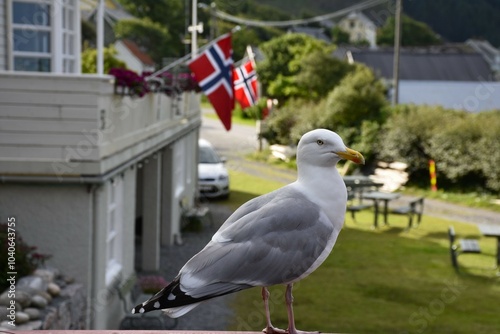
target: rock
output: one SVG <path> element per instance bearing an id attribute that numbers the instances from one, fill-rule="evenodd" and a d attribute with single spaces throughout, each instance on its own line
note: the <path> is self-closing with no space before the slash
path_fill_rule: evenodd
<path id="1" fill-rule="evenodd" d="M 14 327 L 8 323 L 10 322 L 8 321 L 2 321 L 0 324 L 0 329 L 8 330 L 12 330 L 17 328 L 18 327 Z"/>
<path id="2" fill-rule="evenodd" d="M 30 276 L 26 276 L 19 279 L 16 285 L 16 288 L 21 289 L 25 287 L 28 287 L 34 289 L 38 291 L 46 291 L 47 287 L 47 283 L 40 277 L 38 276 L 28 275 Z"/>
<path id="3" fill-rule="evenodd" d="M 41 309 L 45 308 L 48 304 L 48 302 L 46 299 L 39 295 L 36 295 L 32 297 L 31 302 L 31 306 Z"/>
<path id="4" fill-rule="evenodd" d="M 16 327 L 11 327 L 13 326 L 9 325 L 7 321 L 2 322 L 0 325 L 0 329 L 9 330 L 28 331 L 37 330 L 41 329 L 42 325 L 42 321 L 38 320 L 36 321 L 31 321 L 20 325 L 16 325 Z"/>
<path id="5" fill-rule="evenodd" d="M 57 284 L 53 283 L 49 283 L 47 287 L 47 292 L 52 296 L 57 296 L 59 295 L 61 290 L 59 286 Z"/>
<path id="6" fill-rule="evenodd" d="M 10 301 L 11 299 L 8 295 L 8 290 L 7 290 L 1 294 L 0 297 L 0 305 L 5 306 L 6 306 L 10 305 Z"/>
<path id="7" fill-rule="evenodd" d="M 71 284 L 75 282 L 75 279 L 72 277 L 67 277 L 66 276 L 65 281 L 67 284 Z"/>
<path id="8" fill-rule="evenodd" d="M 45 315 L 44 320 L 42 327 L 42 330 L 54 329 L 58 328 L 54 325 L 56 325 L 57 319 L 57 312 L 56 308 L 50 307 L 49 306 L 48 311 Z"/>
<path id="9" fill-rule="evenodd" d="M 39 309 L 29 307 L 31 308 L 25 308 L 23 312 L 27 314 L 29 316 L 30 320 L 36 320 L 40 319 L 40 317 L 41 313 Z"/>
<path id="10" fill-rule="evenodd" d="M 31 303 L 31 298 L 30 294 L 24 291 L 20 290 L 15 292 L 15 297 L 16 303 L 17 303 L 24 308 L 25 307 L 29 306 Z"/>
<path id="11" fill-rule="evenodd" d="M 30 318 L 29 315 L 23 312 L 17 312 L 16 315 L 16 319 L 15 321 L 16 325 L 24 324 L 25 323 L 29 322 Z"/>
<path id="12" fill-rule="evenodd" d="M 8 311 L 7 306 L 0 306 L 0 319 L 6 319 L 6 318 L 9 313 L 9 309 Z"/>
<path id="13" fill-rule="evenodd" d="M 38 295 L 42 297 L 47 300 L 48 304 L 49 303 L 52 301 L 52 297 L 48 292 L 42 291 L 44 292 L 37 292 L 36 295 Z"/>
<path id="14" fill-rule="evenodd" d="M 47 284 L 53 282 L 56 276 L 56 274 L 54 270 L 46 269 L 38 269 L 34 271 L 33 275 L 36 276 L 41 277 Z"/>

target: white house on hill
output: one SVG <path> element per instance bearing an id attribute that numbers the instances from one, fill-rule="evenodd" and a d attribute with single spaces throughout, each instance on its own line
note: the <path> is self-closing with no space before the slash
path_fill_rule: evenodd
<path id="1" fill-rule="evenodd" d="M 137 44 L 130 40 L 124 39 L 116 41 L 114 45 L 117 52 L 116 58 L 126 63 L 128 68 L 140 74 L 143 72 L 154 72 L 155 67 L 155 63 L 147 53 L 143 52 Z"/>
<path id="2" fill-rule="evenodd" d="M 361 12 L 356 11 L 351 13 L 341 20 L 339 21 L 338 25 L 341 29 L 349 34 L 349 39 L 350 43 L 355 43 L 365 41 L 367 41 L 370 47 L 373 48 L 377 47 L 376 38 L 377 27 L 374 22 Z"/>
<path id="3" fill-rule="evenodd" d="M 87 329 L 116 329 L 124 311 L 114 287 L 135 274 L 136 253 L 141 253 L 140 269 L 154 271 L 159 269 L 160 245 L 172 244 L 180 232 L 181 203 L 193 205 L 197 176 L 197 146 L 201 121 L 199 96 L 191 92 L 172 98 L 164 94 L 150 92 L 140 99 L 115 93 L 113 76 L 105 75 L 84 75 L 80 73 L 80 23 L 79 0 L 0 0 L 0 221 L 5 222 L 8 217 L 16 217 L 16 230 L 28 244 L 38 247 L 39 252 L 52 255 L 47 264 L 74 278 L 85 286 L 88 310 Z M 135 251 L 135 230 L 141 230 L 140 252 Z"/>

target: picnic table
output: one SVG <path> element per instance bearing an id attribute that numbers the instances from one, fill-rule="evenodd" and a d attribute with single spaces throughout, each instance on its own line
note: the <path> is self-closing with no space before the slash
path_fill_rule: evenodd
<path id="1" fill-rule="evenodd" d="M 493 225 L 479 224 L 478 227 L 482 235 L 486 236 L 487 237 L 496 237 L 497 239 L 497 253 L 496 266 L 500 268 L 500 225 Z"/>
<path id="2" fill-rule="evenodd" d="M 372 192 L 363 193 L 361 196 L 363 199 L 372 200 L 374 204 L 374 228 L 378 228 L 378 217 L 380 209 L 379 206 L 380 202 L 384 202 L 383 208 L 384 224 L 388 225 L 388 218 L 387 220 L 389 207 L 389 202 L 393 200 L 397 199 L 402 195 L 399 193 L 389 193 L 377 191 L 370 191 Z"/>

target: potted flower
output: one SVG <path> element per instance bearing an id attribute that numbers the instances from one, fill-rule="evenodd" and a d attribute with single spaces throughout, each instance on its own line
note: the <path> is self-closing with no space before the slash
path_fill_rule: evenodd
<path id="1" fill-rule="evenodd" d="M 148 86 L 145 80 L 144 76 L 139 75 L 135 72 L 127 69 L 119 68 L 113 68 L 108 72 L 115 77 L 115 94 L 126 96 L 124 95 L 142 97 L 149 92 Z"/>

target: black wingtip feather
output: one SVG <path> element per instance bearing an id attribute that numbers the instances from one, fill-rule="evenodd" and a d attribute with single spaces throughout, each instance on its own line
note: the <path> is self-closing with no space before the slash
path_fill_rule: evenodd
<path id="1" fill-rule="evenodd" d="M 180 288 L 180 279 L 176 277 L 169 285 L 165 287 L 148 300 L 138 305 L 133 308 L 132 313 L 144 313 L 152 311 L 183 306 L 199 302 L 213 297 L 215 296 L 209 296 L 201 298 L 194 298 L 184 293 Z M 171 297 L 169 300 L 169 296 Z"/>

